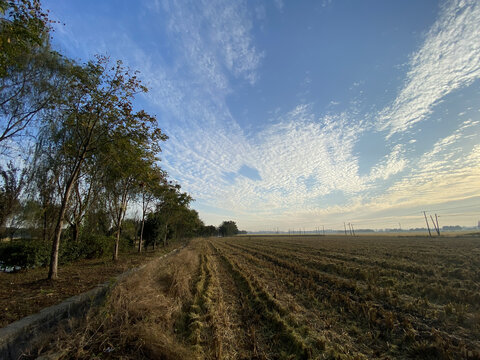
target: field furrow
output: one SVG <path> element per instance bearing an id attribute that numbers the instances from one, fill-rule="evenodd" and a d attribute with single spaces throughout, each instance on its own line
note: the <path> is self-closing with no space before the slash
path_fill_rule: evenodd
<path id="1" fill-rule="evenodd" d="M 434 340 L 441 337 L 442 346 L 455 349 L 474 348 L 478 347 L 478 314 L 474 311 L 468 312 L 465 308 L 459 309 L 457 317 L 449 315 L 449 306 L 441 307 L 419 298 L 404 295 L 399 296 L 389 289 L 362 284 L 358 281 L 317 270 L 310 262 L 301 263 L 303 259 L 296 259 L 281 252 L 277 252 L 274 246 L 268 252 L 260 251 L 258 247 L 246 245 L 241 241 L 233 240 L 225 242 L 220 245 L 235 258 L 247 263 L 243 272 L 257 272 L 261 274 L 261 278 L 273 291 L 295 297 L 304 308 L 312 311 L 316 309 L 331 309 L 328 318 L 333 319 L 344 329 L 350 328 L 358 341 L 358 348 L 365 344 L 371 349 L 384 353 L 390 351 L 388 347 L 379 347 L 381 343 L 394 345 L 393 353 L 421 338 Z M 462 317 L 469 318 L 464 329 L 458 327 L 458 320 Z M 365 337 L 355 331 L 362 327 L 367 329 Z M 460 341 L 456 335 L 451 335 L 454 331 L 461 333 L 465 339 Z"/>
<path id="2" fill-rule="evenodd" d="M 477 273 L 468 262 L 480 247 L 480 238 L 441 239 L 436 242 L 429 239 L 377 238 L 247 237 L 195 239 L 184 249 L 164 263 L 153 264 L 118 286 L 110 296 L 107 305 L 75 330 L 73 336 L 66 332 L 43 350 L 52 353 L 64 351 L 64 358 L 160 359 L 325 359 L 446 359 L 480 360 L 480 306 L 474 301 L 480 294 Z M 439 253 L 433 259 L 414 260 L 434 252 L 437 243 Z M 422 289 L 437 289 L 435 295 Z M 452 276 L 445 274 L 446 270 L 455 272 Z"/>

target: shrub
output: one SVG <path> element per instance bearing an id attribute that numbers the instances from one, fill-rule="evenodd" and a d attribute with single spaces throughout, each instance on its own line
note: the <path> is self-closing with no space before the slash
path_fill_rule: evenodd
<path id="1" fill-rule="evenodd" d="M 98 258 L 113 254 L 113 248 L 114 240 L 112 237 L 103 235 L 92 235 L 82 239 L 81 243 L 82 247 L 82 257 L 89 259 Z"/>
<path id="2" fill-rule="evenodd" d="M 45 266 L 49 263 L 50 248 L 50 244 L 40 240 L 24 239 L 20 240 L 16 240 L 0 245 L 0 260 L 5 267 L 12 267 L 17 266 L 23 268 Z"/>

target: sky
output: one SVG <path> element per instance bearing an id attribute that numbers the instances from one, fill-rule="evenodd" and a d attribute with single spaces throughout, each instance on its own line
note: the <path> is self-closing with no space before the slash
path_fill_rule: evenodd
<path id="1" fill-rule="evenodd" d="M 156 116 L 160 126 L 170 139 L 162 145 L 161 166 L 196 199 L 192 205 L 206 224 L 218 225 L 225 220 L 235 220 L 238 227 L 247 231 L 341 229 L 344 223 L 351 223 L 357 228 L 404 228 L 425 226 L 423 211 L 430 215 L 438 214 L 440 225 L 476 226 L 480 215 L 480 2 L 476 0 L 405 0 L 317 0 L 313 1 L 261 0 L 137 0 L 87 0 L 79 1 L 49 0 L 42 4 L 59 23 L 54 25 L 53 47 L 70 57 L 84 63 L 98 54 L 107 55 L 138 71 L 149 92 L 136 99 L 136 106 Z"/>

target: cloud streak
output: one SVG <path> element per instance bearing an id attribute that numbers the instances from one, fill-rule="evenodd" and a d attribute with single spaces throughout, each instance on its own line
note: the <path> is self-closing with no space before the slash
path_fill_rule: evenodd
<path id="1" fill-rule="evenodd" d="M 411 58 L 409 70 L 404 86 L 392 104 L 381 111 L 378 117 L 378 128 L 387 132 L 387 138 L 405 131 L 426 118 L 432 113 L 434 107 L 448 94 L 457 89 L 471 85 L 476 79 L 480 78 L 480 7 L 480 3 L 475 0 L 454 0 L 446 2 L 442 5 L 439 18 L 427 34 L 424 42 L 420 49 Z"/>

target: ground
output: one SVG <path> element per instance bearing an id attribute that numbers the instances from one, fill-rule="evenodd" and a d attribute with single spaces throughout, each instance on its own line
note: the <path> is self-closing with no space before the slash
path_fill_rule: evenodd
<path id="1" fill-rule="evenodd" d="M 480 359 L 480 236 L 443 238 L 384 236 L 245 236 L 231 238 L 197 239 L 174 255 L 150 262 L 144 269 L 130 276 L 115 287 L 104 306 L 92 312 L 75 326 L 74 332 L 57 332 L 33 358 L 40 354 L 55 354 L 58 359 L 88 359 L 92 358 L 125 359 L 444 359 Z"/>
<path id="2" fill-rule="evenodd" d="M 105 283 L 114 277 L 131 268 L 137 267 L 163 253 L 163 249 L 155 252 L 150 251 L 139 254 L 135 251 L 121 255 L 118 261 L 114 262 L 110 259 L 104 259 L 82 260 L 59 267 L 59 278 L 55 281 L 47 281 L 48 268 L 40 268 L 25 270 L 13 273 L 0 272 L 0 328 L 24 317 L 38 312 L 45 307 L 57 304 L 70 297 L 89 290 L 99 284 Z"/>

